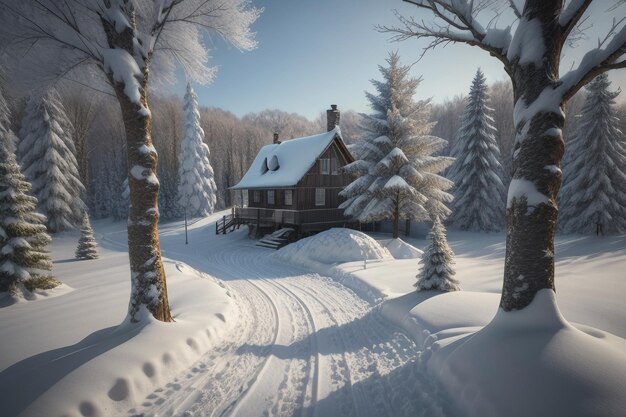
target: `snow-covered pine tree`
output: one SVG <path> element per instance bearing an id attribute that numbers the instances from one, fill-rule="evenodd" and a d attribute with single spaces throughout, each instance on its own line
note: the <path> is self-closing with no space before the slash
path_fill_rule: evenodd
<path id="1" fill-rule="evenodd" d="M 26 177 L 32 184 L 32 193 L 38 200 L 38 209 L 47 217 L 46 226 L 50 232 L 79 228 L 85 206 L 81 198 L 84 194 L 84 187 L 80 180 L 71 131 L 72 127 L 65 113 L 58 94 L 55 89 L 50 89 L 39 99 L 31 97 L 28 102 L 21 128 L 18 149 L 20 164 Z"/>
<path id="2" fill-rule="evenodd" d="M 410 67 L 401 65 L 398 53 L 391 53 L 387 61 L 389 67 L 379 67 L 384 81 L 371 80 L 378 94 L 365 93 L 374 112 L 370 115 L 363 115 L 365 135 L 352 149 L 357 160 L 345 167 L 346 172 L 358 175 L 357 179 L 350 184 L 339 194 L 347 199 L 340 206 L 346 214 L 354 217 L 363 222 L 393 219 L 393 238 L 399 237 L 399 219 L 427 220 L 430 216 L 446 217 L 450 212 L 445 203 L 451 201 L 452 196 L 446 192 L 453 184 L 437 174 L 451 164 L 452 158 L 432 155 L 448 143 L 443 139 L 428 135 L 432 127 L 429 121 L 429 100 L 415 102 L 413 97 L 421 80 L 409 76 Z"/>
<path id="3" fill-rule="evenodd" d="M 11 129 L 4 124 L 0 130 L 0 292 L 7 292 L 13 297 L 22 295 L 28 298 L 33 289 L 49 289 L 58 286 L 59 282 L 45 272 L 52 270 L 52 263 L 46 251 L 46 245 L 51 241 L 44 224 L 45 216 L 35 212 L 37 204 L 37 199 L 27 194 L 31 186 L 21 173 L 14 154 L 9 143 Z"/>
<path id="4" fill-rule="evenodd" d="M 587 87 L 588 94 L 580 116 L 577 128 L 567 147 L 563 160 L 564 183 L 560 192 L 561 208 L 559 216 L 559 225 L 565 233 L 626 233 L 626 140 L 619 128 L 619 121 L 615 114 L 614 103 L 619 91 L 609 92 L 610 83 L 607 74 L 600 74 Z"/>
<path id="5" fill-rule="evenodd" d="M 186 94 L 184 98 L 184 133 L 181 145 L 181 151 L 179 159 L 179 185 L 178 189 L 180 205 L 190 217 L 201 216 L 206 216 L 213 213 L 216 202 L 216 185 L 214 179 L 214 173 L 210 163 L 210 152 L 208 147 L 204 142 L 204 132 L 200 125 L 197 97 L 190 84 L 188 84 Z"/>
<path id="6" fill-rule="evenodd" d="M 494 121 L 491 115 L 492 109 L 488 107 L 488 88 L 483 72 L 479 68 L 472 83 L 462 121 L 452 155 L 455 159 L 446 176 L 454 183 L 451 222 L 455 227 L 466 230 L 491 232 L 498 231 L 503 227 L 505 217 L 503 172 L 500 160 L 500 152 L 496 141 Z"/>
<path id="7" fill-rule="evenodd" d="M 1 68 L 0 71 L 0 136 L 4 142 L 1 146 L 6 146 L 9 152 L 13 153 L 15 150 L 15 146 L 17 141 L 12 129 L 11 128 L 10 111 L 9 107 L 4 91 L 4 81 Z"/>
<path id="8" fill-rule="evenodd" d="M 453 258 L 454 254 L 448 244 L 446 237 L 445 229 L 438 217 L 435 217 L 432 228 L 429 234 L 430 243 L 424 252 L 421 259 L 422 268 L 416 277 L 418 278 L 415 286 L 418 291 L 423 290 L 457 291 L 460 290 L 459 281 L 454 278 L 455 272 L 452 266 L 454 263 Z"/>
<path id="9" fill-rule="evenodd" d="M 79 240 L 77 249 L 75 253 L 76 259 L 98 259 L 97 243 L 94 237 L 92 228 L 88 214 L 85 212 L 83 216 L 81 227 L 81 236 Z"/>

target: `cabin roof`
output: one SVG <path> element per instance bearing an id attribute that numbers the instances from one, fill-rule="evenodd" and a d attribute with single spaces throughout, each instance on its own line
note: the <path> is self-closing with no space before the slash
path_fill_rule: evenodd
<path id="1" fill-rule="evenodd" d="M 341 140 L 341 130 L 337 127 L 332 130 L 321 134 L 288 140 L 278 144 L 270 144 L 262 147 L 248 170 L 239 183 L 230 189 L 242 189 L 273 188 L 295 186 L 311 168 L 319 157 L 330 145 L 336 136 Z"/>

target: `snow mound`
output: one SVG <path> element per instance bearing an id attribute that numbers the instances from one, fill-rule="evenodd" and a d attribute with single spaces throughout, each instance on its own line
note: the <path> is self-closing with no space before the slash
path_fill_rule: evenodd
<path id="1" fill-rule="evenodd" d="M 314 266 L 318 264 L 330 264 L 369 260 L 380 260 L 392 257 L 390 252 L 371 237 L 361 232 L 349 229 L 333 228 L 308 238 L 303 239 L 282 248 L 272 255 L 277 259 L 304 266 Z"/>
<path id="2" fill-rule="evenodd" d="M 102 315 L 87 315 L 84 305 L 95 304 L 114 315 L 127 304 L 116 300 L 127 300 L 127 264 L 116 265 L 119 260 L 127 261 L 127 256 L 112 255 L 107 251 L 103 251 L 103 259 L 80 263 L 81 272 L 76 273 L 97 282 L 96 276 L 87 274 L 87 268 L 103 270 L 109 283 L 95 289 L 99 295 L 85 303 L 89 288 L 82 287 L 55 300 L 45 300 L 54 304 L 54 308 L 36 311 L 32 309 L 26 314 L 31 322 L 42 321 L 42 314 L 52 315 L 55 321 L 65 325 L 39 330 L 48 339 L 58 339 L 58 333 L 66 337 L 59 347 L 27 346 L 17 337 L 13 337 L 9 347 L 3 346 L 3 353 L 12 353 L 8 359 L 2 358 L 0 368 L 9 365 L 0 375 L 0 387 L 19 386 L 29 388 L 20 390 L 4 389 L 0 392 L 3 416 L 37 417 L 42 416 L 96 417 L 101 416 L 125 415 L 132 405 L 140 404 L 147 395 L 172 380 L 212 347 L 220 343 L 227 325 L 235 322 L 237 314 L 236 302 L 220 281 L 181 262 L 163 259 L 168 279 L 169 300 L 176 323 L 163 323 L 150 318 L 141 324 L 132 324 L 126 321 L 120 325 L 100 326 Z M 14 326 L 2 326 L 0 332 L 4 344 L 6 335 Z M 23 326 L 22 334 L 28 336 L 34 329 Z M 38 348 L 40 353 L 19 353 Z M 7 307 L 10 312 L 21 305 Z"/>
<path id="3" fill-rule="evenodd" d="M 459 393 L 452 396 L 456 407 L 469 417 L 510 416 L 616 416 L 622 415 L 626 405 L 623 389 L 626 384 L 626 355 L 625 340 L 597 329 L 581 331 L 567 322 L 559 312 L 553 291 L 547 289 L 539 291 L 531 304 L 522 310 L 510 312 L 499 310 L 492 322 L 479 331 L 467 337 L 440 339 L 431 345 L 432 355 L 427 368 L 435 374 L 449 393 Z"/>
<path id="4" fill-rule="evenodd" d="M 415 247 L 399 238 L 382 241 L 380 242 L 391 254 L 395 259 L 411 259 L 420 258 L 423 253 L 423 251 Z"/>

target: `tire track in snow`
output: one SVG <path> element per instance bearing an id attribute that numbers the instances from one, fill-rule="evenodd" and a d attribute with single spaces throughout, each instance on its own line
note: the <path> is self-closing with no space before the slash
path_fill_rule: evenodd
<path id="1" fill-rule="evenodd" d="M 317 275 L 296 267 L 278 264 L 268 256 L 271 251 L 251 246 L 243 238 L 212 239 L 200 250 L 185 246 L 185 253 L 167 248 L 165 254 L 226 281 L 247 311 L 253 311 L 266 301 L 274 311 L 267 320 L 275 325 L 240 322 L 242 329 L 224 349 L 217 349 L 201 359 L 208 363 L 211 356 L 217 365 L 205 366 L 207 378 L 194 384 L 196 391 L 187 390 L 186 401 L 177 400 L 176 414 L 156 413 L 156 408 L 146 407 L 147 415 L 206 416 L 234 416 L 239 417 L 300 415 L 325 417 L 332 416 L 432 416 L 441 414 L 437 405 L 433 406 L 432 391 L 416 361 L 418 350 L 410 339 L 380 316 L 373 306 L 346 287 L 329 278 Z M 259 356 L 255 373 L 233 372 L 237 365 L 224 366 L 224 362 L 244 353 L 247 345 L 256 345 L 248 352 Z M 216 375 L 230 375 L 229 390 L 216 400 L 210 400 L 213 393 L 208 386 L 223 383 L 214 379 Z M 272 328 L 278 334 L 281 325 L 281 335 L 271 340 L 261 340 L 258 336 Z M 268 387 L 279 387 L 270 396 Z M 267 305 L 258 314 L 268 314 Z M 251 335 L 244 341 L 242 334 Z M 224 367 L 229 374 L 220 373 Z M 242 342 L 237 349 L 237 340 Z"/>

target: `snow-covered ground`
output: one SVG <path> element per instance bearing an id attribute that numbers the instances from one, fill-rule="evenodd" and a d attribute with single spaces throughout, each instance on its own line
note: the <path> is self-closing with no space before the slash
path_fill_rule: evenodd
<path id="1" fill-rule="evenodd" d="M 213 223 L 223 212 L 191 225 L 187 246 L 181 222 L 163 225 L 160 230 L 175 324 L 151 322 L 139 329 L 124 323 L 129 293 L 125 224 L 105 221 L 94 223 L 102 257 L 96 261 L 72 261 L 77 236 L 67 234 L 56 236 L 52 245 L 56 274 L 66 285 L 48 298 L 0 307 L 0 403 L 2 416 L 198 416 L 379 416 L 496 415 L 509 407 L 540 416 L 542 409 L 521 408 L 504 384 L 493 384 L 506 376 L 526 384 L 539 377 L 545 381 L 526 391 L 526 397 L 542 401 L 554 382 L 571 381 L 553 396 L 558 406 L 564 392 L 590 401 L 573 415 L 616 415 L 616 390 L 624 386 L 623 356 L 626 351 L 626 313 L 621 296 L 626 289 L 622 271 L 626 266 L 626 237 L 565 237 L 558 240 L 557 265 L 558 303 L 566 319 L 577 324 L 575 328 L 554 313 L 541 334 L 555 338 L 548 345 L 521 343 L 512 336 L 498 339 L 501 329 L 516 325 L 516 317 L 502 317 L 475 338 L 473 343 L 462 343 L 466 337 L 490 322 L 497 310 L 504 253 L 503 235 L 450 232 L 450 243 L 457 256 L 457 275 L 465 291 L 447 294 L 413 292 L 419 252 L 425 240 L 408 239 L 407 244 L 389 241 L 387 236 L 374 236 L 381 245 L 363 235 L 352 240 L 357 245 L 344 252 L 352 257 L 360 247 L 368 261 L 341 258 L 332 244 L 333 258 L 325 257 L 323 249 L 295 250 L 305 242 L 281 251 L 297 253 L 299 265 L 288 264 L 279 252 L 254 246 L 244 230 L 216 237 Z M 497 352 L 514 352 L 524 350 L 526 360 L 568 374 L 521 372 L 519 363 Z M 551 306 L 549 298 L 527 313 L 538 321 Z M 600 375 L 615 386 L 598 387 L 595 383 Z M 303 269 L 302 254 L 310 253 L 315 258 Z M 584 366 L 566 367 L 570 358 L 578 359 Z M 603 353 L 592 361 L 587 361 L 589 352 Z M 561 410 L 548 407 L 551 416 Z"/>
<path id="2" fill-rule="evenodd" d="M 545 289 L 526 310 L 508 313 L 498 310 L 504 251 L 504 236 L 500 234 L 481 234 L 452 231 L 449 242 L 457 254 L 457 276 L 465 291 L 448 293 L 430 291 L 416 292 L 412 288 L 419 265 L 416 260 L 387 259 L 366 263 L 362 261 L 321 265 L 320 269 L 347 285 L 383 302 L 381 312 L 386 319 L 402 327 L 420 347 L 420 362 L 440 383 L 447 399 L 445 410 L 447 414 L 469 416 L 547 416 L 551 415 L 586 416 L 620 416 L 626 407 L 623 390 L 626 385 L 626 313 L 621 295 L 626 288 L 623 271 L 626 266 L 626 236 L 601 237 L 565 236 L 557 238 L 557 296 Z M 407 239 L 416 246 L 425 247 L 425 240 Z"/>

